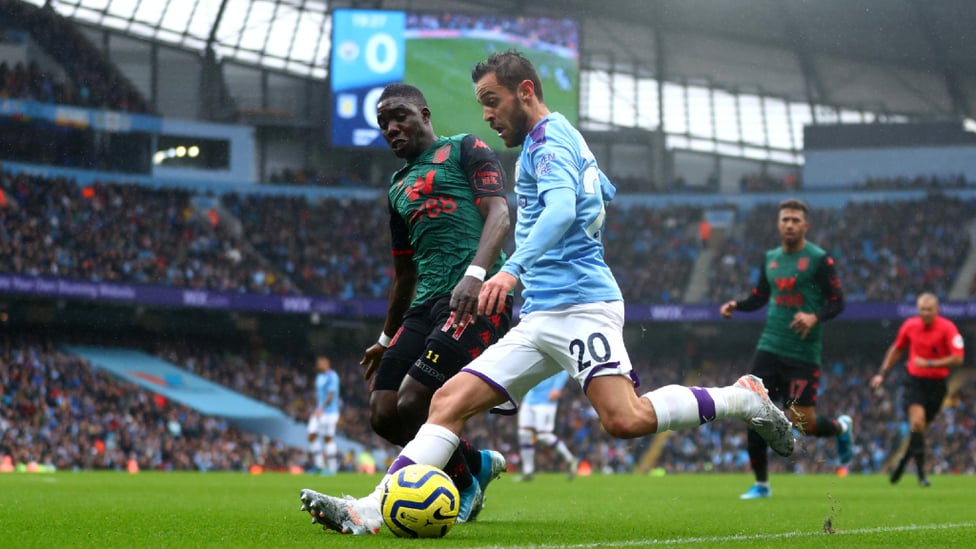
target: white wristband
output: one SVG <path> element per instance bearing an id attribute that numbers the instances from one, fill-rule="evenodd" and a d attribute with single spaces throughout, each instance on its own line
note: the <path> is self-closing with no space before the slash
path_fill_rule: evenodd
<path id="1" fill-rule="evenodd" d="M 479 266 L 475 265 L 469 265 L 465 272 L 465 276 L 471 276 L 483 282 L 485 278 L 487 273 L 485 269 Z"/>
<path id="2" fill-rule="evenodd" d="M 386 335 L 385 332 L 381 332 L 381 334 L 378 339 L 378 344 L 384 347 L 388 348 L 392 340 L 391 336 Z"/>

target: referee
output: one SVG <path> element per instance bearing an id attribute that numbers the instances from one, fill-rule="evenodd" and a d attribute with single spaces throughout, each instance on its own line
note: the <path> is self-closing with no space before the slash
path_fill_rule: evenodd
<path id="1" fill-rule="evenodd" d="M 924 432 L 934 420 L 941 407 L 947 392 L 947 380 L 951 368 L 963 365 L 964 343 L 955 323 L 939 315 L 939 302 L 937 296 L 931 293 L 921 293 L 917 299 L 918 315 L 905 320 L 900 328 L 895 341 L 889 348 L 878 372 L 870 381 L 871 388 L 880 388 L 886 374 L 908 349 L 909 354 L 906 366 L 908 377 L 905 385 L 904 400 L 910 425 L 910 438 L 908 447 L 889 477 L 892 484 L 899 481 L 909 460 L 914 459 L 917 468 L 919 485 L 927 488 L 930 484 L 924 469 L 925 449 Z"/>

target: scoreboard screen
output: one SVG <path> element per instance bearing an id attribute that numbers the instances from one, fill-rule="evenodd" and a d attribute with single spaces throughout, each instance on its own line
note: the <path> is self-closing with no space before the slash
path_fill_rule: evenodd
<path id="1" fill-rule="evenodd" d="M 518 49 L 535 64 L 542 81 L 546 105 L 576 123 L 579 115 L 579 26 L 575 20 L 566 19 L 411 13 L 399 11 L 339 9 L 332 13 L 332 45 L 329 73 L 333 108 L 330 140 L 335 147 L 386 147 L 376 121 L 375 105 L 382 90 L 388 83 L 403 82 L 417 86 L 425 93 L 431 110 L 434 130 L 439 136 L 474 132 L 499 151 L 504 146 L 482 119 L 480 107 L 475 98 L 469 73 L 474 65 L 496 51 Z"/>

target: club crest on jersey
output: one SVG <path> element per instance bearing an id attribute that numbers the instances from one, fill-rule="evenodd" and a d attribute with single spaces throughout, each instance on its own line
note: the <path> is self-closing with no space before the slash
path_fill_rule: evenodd
<path id="1" fill-rule="evenodd" d="M 771 270 L 776 269 L 778 265 L 776 261 L 772 261 L 769 265 L 769 269 Z"/>
<path id="2" fill-rule="evenodd" d="M 452 146 L 448 144 L 436 150 L 433 156 L 433 164 L 440 164 L 446 161 L 450 157 Z"/>
<path id="3" fill-rule="evenodd" d="M 797 266 L 798 270 L 802 272 L 806 270 L 809 264 L 809 258 L 807 257 L 802 257 L 798 259 Z"/>

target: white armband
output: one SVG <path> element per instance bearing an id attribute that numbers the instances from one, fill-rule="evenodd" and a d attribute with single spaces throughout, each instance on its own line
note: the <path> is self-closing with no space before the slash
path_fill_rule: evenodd
<path id="1" fill-rule="evenodd" d="M 378 339 L 378 344 L 386 348 L 389 348 L 392 338 L 384 333 L 386 332 L 382 332 Z"/>

